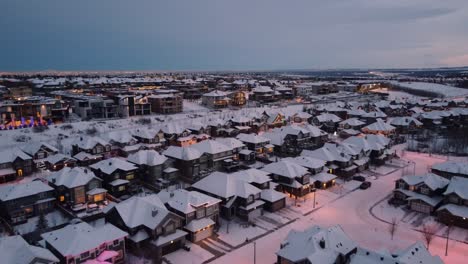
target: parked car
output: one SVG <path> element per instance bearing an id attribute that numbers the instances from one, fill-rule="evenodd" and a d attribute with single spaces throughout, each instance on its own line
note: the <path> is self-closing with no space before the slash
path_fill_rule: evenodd
<path id="1" fill-rule="evenodd" d="M 360 175 L 356 175 L 355 177 L 354 175 L 352 179 L 356 181 L 364 182 L 366 181 L 365 177 Z"/>
<path id="2" fill-rule="evenodd" d="M 371 187 L 371 182 L 366 181 L 364 182 L 360 185 L 360 189 L 364 189 L 363 190 L 370 188 L 368 187 Z"/>

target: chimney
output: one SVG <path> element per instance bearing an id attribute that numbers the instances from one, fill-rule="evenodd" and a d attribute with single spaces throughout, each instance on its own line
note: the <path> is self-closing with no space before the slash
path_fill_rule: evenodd
<path id="1" fill-rule="evenodd" d="M 170 194 L 171 199 L 173 196 L 174 198 L 174 193 L 172 191 Z"/>
<path id="2" fill-rule="evenodd" d="M 323 249 L 325 249 L 325 241 L 323 237 L 319 242 L 319 246 Z"/>
<path id="3" fill-rule="evenodd" d="M 152 215 L 152 217 L 154 217 L 158 214 L 158 210 L 157 209 L 153 209 L 151 213 Z"/>

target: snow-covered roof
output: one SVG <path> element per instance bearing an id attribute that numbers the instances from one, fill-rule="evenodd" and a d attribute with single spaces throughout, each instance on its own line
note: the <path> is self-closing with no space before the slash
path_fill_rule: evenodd
<path id="1" fill-rule="evenodd" d="M 361 126 L 365 124 L 365 123 L 361 121 L 357 118 L 350 118 L 345 120 L 339 123 L 343 125 L 348 125 L 352 127 L 359 126 Z"/>
<path id="2" fill-rule="evenodd" d="M 179 190 L 171 191 L 163 190 L 157 194 L 160 199 L 163 203 L 167 203 L 170 207 L 182 213 L 186 214 L 190 213 L 195 212 L 197 207 L 204 206 L 210 206 L 217 203 L 221 203 L 221 200 L 215 198 L 196 191 L 189 191 L 182 189 L 177 189 Z"/>
<path id="3" fill-rule="evenodd" d="M 56 164 L 62 161 L 74 161 L 75 159 L 69 156 L 60 153 L 53 155 L 49 156 L 44 160 L 48 162 L 51 164 Z"/>
<path id="4" fill-rule="evenodd" d="M 58 149 L 51 145 L 45 142 L 32 142 L 25 145 L 21 146 L 21 149 L 26 153 L 32 156 L 36 154 L 42 147 L 49 149 L 52 153 L 57 153 L 58 151 Z"/>
<path id="5" fill-rule="evenodd" d="M 389 252 L 373 251 L 366 249 L 362 248 L 358 248 L 357 252 L 351 256 L 350 264 L 373 264 L 377 263 L 384 264 L 422 264 L 420 263 L 429 264 L 443 264 L 443 262 L 439 256 L 432 256 L 425 246 L 418 242 L 401 251 L 390 254 Z"/>
<path id="6" fill-rule="evenodd" d="M 185 226 L 184 225 L 184 229 L 188 230 L 192 232 L 196 232 L 202 229 L 215 224 L 215 222 L 210 218 L 206 218 L 208 217 L 200 219 L 195 219 L 191 221 Z"/>
<path id="7" fill-rule="evenodd" d="M 192 160 L 200 158 L 203 153 L 202 153 L 196 149 L 191 146 L 186 147 L 170 146 L 163 153 L 165 156 L 177 159 L 186 160 Z"/>
<path id="8" fill-rule="evenodd" d="M 468 163 L 459 162 L 453 161 L 446 161 L 448 162 L 439 163 L 432 166 L 433 169 L 438 171 L 451 173 L 453 174 L 468 175 Z"/>
<path id="9" fill-rule="evenodd" d="M 102 172 L 107 174 L 109 175 L 118 170 L 126 171 L 130 171 L 138 169 L 134 164 L 118 158 L 112 158 L 100 161 L 97 163 L 90 165 L 90 167 L 97 170 L 101 170 Z"/>
<path id="10" fill-rule="evenodd" d="M 17 235 L 15 236 L 7 236 L 0 238 L 0 252 L 3 263 L 19 264 L 28 263 L 34 263 L 39 260 L 54 263 L 58 263 L 59 259 L 55 256 L 47 249 L 31 245 L 29 245 L 21 236 Z"/>
<path id="11" fill-rule="evenodd" d="M 81 138 L 77 138 L 72 144 L 77 146 L 81 149 L 89 150 L 93 148 L 97 145 L 99 144 L 104 146 L 109 144 L 108 142 L 101 138 L 97 137 L 79 137 Z"/>
<path id="12" fill-rule="evenodd" d="M 74 156 L 74 158 L 80 161 L 82 161 L 87 160 L 100 158 L 100 156 L 90 154 L 86 152 L 82 151 L 80 152 Z"/>
<path id="13" fill-rule="evenodd" d="M 49 191 L 53 191 L 53 188 L 39 180 L 35 180 L 25 183 L 21 183 L 2 185 L 0 187 L 0 201 L 4 201 L 3 202 L 16 199 L 30 196 Z"/>
<path id="14" fill-rule="evenodd" d="M 262 170 L 272 174 L 283 176 L 288 178 L 292 178 L 301 177 L 308 173 L 308 169 L 295 163 L 283 160 L 281 160 L 281 161 L 273 163 L 268 164 L 261 169 Z"/>
<path id="15" fill-rule="evenodd" d="M 290 162 L 297 164 L 306 168 L 313 169 L 319 169 L 324 167 L 326 163 L 324 160 L 306 156 L 298 156 L 298 157 L 291 158 L 293 157 L 283 158 L 282 160 Z"/>
<path id="16" fill-rule="evenodd" d="M 452 177 L 445 192 L 444 191 L 444 195 L 455 194 L 459 196 L 460 198 L 464 199 L 468 199 L 468 178 L 464 178 L 456 176 Z"/>
<path id="17" fill-rule="evenodd" d="M 261 199 L 265 201 L 271 202 L 275 202 L 279 200 L 283 199 L 287 196 L 285 194 L 272 189 L 265 189 L 261 191 Z"/>
<path id="18" fill-rule="evenodd" d="M 409 185 L 418 185 L 423 183 L 433 190 L 442 189 L 446 187 L 449 183 L 450 182 L 449 180 L 435 174 L 431 173 L 428 173 L 424 175 L 417 175 L 405 176 L 401 178 L 401 179 Z"/>
<path id="19" fill-rule="evenodd" d="M 159 195 L 153 194 L 151 195 L 142 197 L 134 196 L 126 200 L 115 205 L 114 208 L 122 219 L 125 225 L 130 228 L 135 228 L 140 226 L 144 226 L 148 229 L 153 230 L 165 219 L 169 212 L 162 201 L 160 200 Z"/>
<path id="20" fill-rule="evenodd" d="M 235 138 L 232 138 L 229 137 L 225 138 L 217 138 L 214 140 L 222 144 L 227 146 L 228 148 L 232 149 L 241 148 L 245 147 L 245 144 L 241 141 Z"/>
<path id="21" fill-rule="evenodd" d="M 16 158 L 19 158 L 23 160 L 31 160 L 32 158 L 27 154 L 18 148 L 14 148 L 10 149 L 7 149 L 0 152 L 0 164 L 13 162 Z"/>
<path id="22" fill-rule="evenodd" d="M 91 170 L 81 167 L 76 167 L 72 168 L 68 167 L 64 167 L 64 168 L 46 177 L 47 181 L 57 186 L 64 186 L 68 188 L 73 188 L 86 185 L 93 179 L 99 180 Z"/>
<path id="23" fill-rule="evenodd" d="M 268 86 L 258 86 L 252 89 L 252 90 L 255 94 L 256 92 L 259 93 L 269 93 L 274 91 Z"/>
<path id="24" fill-rule="evenodd" d="M 242 180 L 243 180 L 249 183 L 253 183 L 262 184 L 271 181 L 271 178 L 267 175 L 269 175 L 269 173 L 258 169 L 252 168 L 250 168 L 250 169 L 238 171 L 231 174 L 237 179 Z"/>
<path id="25" fill-rule="evenodd" d="M 406 127 L 412 124 L 416 125 L 417 126 L 421 126 L 422 124 L 420 121 L 412 117 L 404 116 L 406 117 L 395 117 L 390 121 L 390 125 Z"/>
<path id="26" fill-rule="evenodd" d="M 139 128 L 132 131 L 131 132 L 132 135 L 136 137 L 147 139 L 154 139 L 157 135 L 159 132 L 158 130 L 146 128 Z"/>
<path id="27" fill-rule="evenodd" d="M 382 135 L 373 135 L 371 134 L 364 137 L 357 136 L 353 136 L 348 138 L 343 141 L 345 143 L 352 144 L 356 145 L 360 147 L 365 151 L 374 150 L 379 151 L 385 149 L 388 144 L 390 140 L 386 137 Z"/>
<path id="28" fill-rule="evenodd" d="M 365 131 L 383 131 L 387 132 L 394 131 L 395 129 L 395 127 L 391 125 L 386 123 L 386 122 L 379 118 L 375 122 L 369 125 L 364 127 L 362 130 Z"/>
<path id="29" fill-rule="evenodd" d="M 452 215 L 455 215 L 462 218 L 468 218 L 468 207 L 466 206 L 462 206 L 454 204 L 448 204 L 441 206 L 437 211 L 448 210 Z"/>
<path id="30" fill-rule="evenodd" d="M 260 136 L 256 134 L 248 134 L 240 133 L 236 138 L 241 141 L 245 143 L 259 144 L 262 143 L 269 143 L 270 141 L 270 139 Z"/>
<path id="31" fill-rule="evenodd" d="M 246 181 L 237 179 L 234 175 L 221 172 L 213 172 L 213 173 L 193 184 L 192 187 L 215 195 L 219 197 L 225 198 L 229 198 L 233 196 L 238 196 L 243 198 L 247 198 L 251 195 L 256 195 L 262 191 Z"/>
<path id="32" fill-rule="evenodd" d="M 168 158 L 163 155 L 159 154 L 157 151 L 153 150 L 141 150 L 128 156 L 127 160 L 138 165 L 158 166 L 159 165 L 163 164 L 167 159 Z"/>
<path id="33" fill-rule="evenodd" d="M 84 222 L 80 222 L 75 224 L 70 224 L 60 229 L 42 234 L 41 237 L 63 256 L 76 256 L 80 254 L 97 248 L 104 243 L 108 243 L 118 239 L 126 238 L 128 234 L 109 223 L 99 227 L 94 227 Z"/>
<path id="34" fill-rule="evenodd" d="M 317 120 L 321 123 L 326 122 L 330 122 L 337 123 L 341 121 L 342 121 L 342 119 L 334 114 L 328 113 L 323 113 L 317 116 L 316 115 Z"/>
<path id="35" fill-rule="evenodd" d="M 227 92 L 226 92 L 218 90 L 213 90 L 215 91 L 212 91 L 208 93 L 203 94 L 203 96 L 208 97 L 225 97 L 229 95 L 231 93 Z"/>
<path id="36" fill-rule="evenodd" d="M 339 255 L 345 255 L 351 252 L 357 248 L 357 244 L 347 236 L 341 227 L 337 225 L 326 229 L 316 226 L 310 228 L 303 231 L 291 230 L 283 242 L 280 250 L 276 254 L 294 263 L 307 260 L 311 263 L 317 263 L 330 264 L 335 262 Z"/>
<path id="37" fill-rule="evenodd" d="M 110 142 L 112 142 L 124 144 L 128 144 L 132 142 L 136 142 L 136 140 L 132 135 L 130 131 L 126 130 L 122 130 L 118 131 L 114 131 L 108 132 L 109 133 L 103 135 L 103 138 Z"/>
<path id="38" fill-rule="evenodd" d="M 226 145 L 214 140 L 205 140 L 190 146 L 190 147 L 197 150 L 201 153 L 216 154 L 225 152 L 233 150 L 232 149 L 232 148 Z"/>
<path id="39" fill-rule="evenodd" d="M 322 183 L 331 181 L 337 178 L 337 176 L 336 175 L 325 172 L 320 172 L 322 173 L 319 173 L 310 177 L 311 181 L 318 181 Z"/>
<path id="40" fill-rule="evenodd" d="M 337 145 L 329 143 L 326 143 L 324 146 L 318 149 L 312 151 L 310 150 L 304 150 L 301 152 L 301 156 L 311 157 L 316 159 L 320 159 L 325 161 L 328 162 L 339 161 L 348 162 L 351 158 L 352 157 L 337 146 Z"/>

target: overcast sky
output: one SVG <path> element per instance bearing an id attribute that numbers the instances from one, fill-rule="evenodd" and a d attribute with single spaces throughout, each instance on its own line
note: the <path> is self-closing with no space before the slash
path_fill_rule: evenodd
<path id="1" fill-rule="evenodd" d="M 468 0 L 184 0 L 78 0 L 74 1 L 54 0 L 1 0 L 0 5 L 0 71 L 60 70 L 250 70 L 348 68 L 461 66 L 468 65 Z"/>

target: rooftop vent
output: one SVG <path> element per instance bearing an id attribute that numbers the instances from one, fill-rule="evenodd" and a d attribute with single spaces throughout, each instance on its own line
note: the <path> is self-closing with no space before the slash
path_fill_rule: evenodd
<path id="1" fill-rule="evenodd" d="M 157 209 L 153 209 L 151 213 L 152 217 L 154 217 L 158 214 L 158 210 Z"/>
<path id="2" fill-rule="evenodd" d="M 319 246 L 323 249 L 325 249 L 325 241 L 323 237 L 319 242 Z"/>

